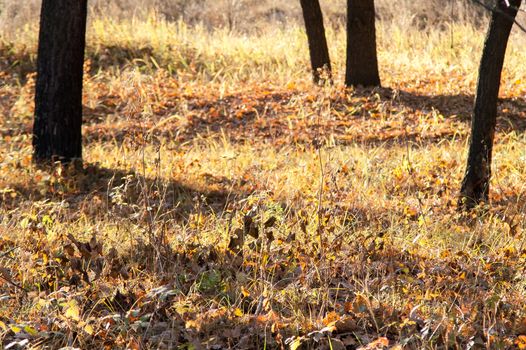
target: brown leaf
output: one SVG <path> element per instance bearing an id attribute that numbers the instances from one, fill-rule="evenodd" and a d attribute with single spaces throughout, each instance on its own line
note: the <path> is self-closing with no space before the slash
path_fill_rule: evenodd
<path id="1" fill-rule="evenodd" d="M 330 342 L 330 349 L 335 350 L 345 350 L 346 348 L 345 344 L 340 340 L 335 338 L 331 338 L 327 340 Z"/>
<path id="2" fill-rule="evenodd" d="M 244 233 L 245 235 L 249 235 L 256 239 L 259 237 L 259 231 L 256 225 L 253 220 L 253 217 L 247 214 L 245 216 L 243 220 L 244 224 Z"/>
<path id="3" fill-rule="evenodd" d="M 113 246 L 108 252 L 106 255 L 107 262 L 108 261 L 112 261 L 116 259 L 118 255 L 118 253 L 117 251 Z"/>
<path id="4" fill-rule="evenodd" d="M 67 243 L 64 247 L 64 249 L 66 252 L 70 257 L 74 256 L 75 252 L 75 250 L 73 246 L 74 245 L 68 244 Z"/>
<path id="5" fill-rule="evenodd" d="M 285 241 L 285 242 L 290 243 L 296 240 L 296 234 L 293 232 L 291 232 L 287 237 Z"/>
<path id="6" fill-rule="evenodd" d="M 353 332 L 357 331 L 361 329 L 353 318 L 349 317 L 345 317 L 340 319 L 335 322 L 336 332 L 339 333 L 346 333 Z"/>
<path id="7" fill-rule="evenodd" d="M 229 243 L 228 248 L 237 254 L 239 254 L 242 250 L 244 242 L 244 231 L 239 228 L 234 231 L 235 232 L 231 235 Z"/>
<path id="8" fill-rule="evenodd" d="M 265 228 L 269 228 L 273 226 L 274 226 L 275 222 L 276 224 L 277 219 L 273 216 L 271 217 L 265 221 L 264 226 Z"/>

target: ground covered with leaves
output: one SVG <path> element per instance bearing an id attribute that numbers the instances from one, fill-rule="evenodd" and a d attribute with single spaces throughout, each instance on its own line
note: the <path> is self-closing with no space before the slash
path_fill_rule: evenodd
<path id="1" fill-rule="evenodd" d="M 365 349 L 526 348 L 525 234 L 526 84 L 521 54 L 512 49 L 504 73 L 494 160 L 491 204 L 466 214 L 457 211 L 457 196 L 464 167 L 470 116 L 476 77 L 477 35 L 460 35 L 455 47 L 448 42 L 451 33 L 428 33 L 429 47 L 419 37 L 397 42 L 397 35 L 380 46 L 383 89 L 344 89 L 337 78 L 335 86 L 315 87 L 308 81 L 306 47 L 282 47 L 270 52 L 271 57 L 253 55 L 253 45 L 268 48 L 273 39 L 292 35 L 281 32 L 259 36 L 223 49 L 206 46 L 214 38 L 227 42 L 227 38 L 184 27 L 145 23 L 154 39 L 148 49 L 131 50 L 145 42 L 129 40 L 126 25 L 112 27 L 105 38 L 93 23 L 85 77 L 84 164 L 35 167 L 31 160 L 31 132 L 34 80 L 34 46 L 3 42 L 0 50 L 0 339 L 4 348 L 55 349 L 62 347 L 124 349 Z M 170 58 L 156 46 L 161 30 L 173 30 L 174 36 L 196 36 L 184 54 Z"/>

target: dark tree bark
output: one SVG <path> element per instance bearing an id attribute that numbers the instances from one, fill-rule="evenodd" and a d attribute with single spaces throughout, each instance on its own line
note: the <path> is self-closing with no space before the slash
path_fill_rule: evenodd
<path id="1" fill-rule="evenodd" d="M 37 65 L 37 75 L 35 99 L 35 117 L 33 131 L 34 160 L 38 163 L 43 163 L 56 160 L 68 162 L 74 159 L 81 159 L 82 153 L 81 127 L 82 121 L 82 89 L 87 7 L 87 0 L 42 0 Z"/>
<path id="2" fill-rule="evenodd" d="M 349 86 L 363 85 L 364 86 L 380 86 L 380 81 L 378 67 L 376 45 L 375 12 L 374 0 L 347 0 L 347 58 L 345 84 Z"/>
<path id="3" fill-rule="evenodd" d="M 318 0 L 300 0 L 308 41 L 313 79 L 316 84 L 324 83 L 326 78 L 331 82 L 331 65 L 323 20 L 323 16 L 320 5 Z"/>
<path id="4" fill-rule="evenodd" d="M 477 89 L 471 126 L 471 132 L 466 171 L 461 188 L 459 205 L 464 208 L 469 209 L 481 202 L 487 202 L 488 200 L 491 171 L 492 151 L 496 122 L 498 95 L 500 86 L 501 74 L 508 40 L 514 21 L 522 0 L 509 0 L 510 6 L 506 6 L 506 1 L 497 0 L 497 4 L 493 12 L 487 35 L 485 41 L 479 71 Z"/>

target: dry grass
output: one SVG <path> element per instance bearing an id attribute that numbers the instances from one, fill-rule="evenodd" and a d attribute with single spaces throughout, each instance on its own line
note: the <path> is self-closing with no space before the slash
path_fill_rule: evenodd
<path id="1" fill-rule="evenodd" d="M 299 1 L 277 0 L 218 0 L 214 1 L 196 0 L 118 0 L 108 1 L 90 0 L 90 17 L 109 17 L 120 20 L 129 18 L 131 14 L 139 19 L 143 19 L 154 10 L 161 16 L 170 21 L 182 20 L 186 23 L 203 25 L 207 28 L 225 28 L 245 33 L 255 33 L 265 31 L 270 27 L 284 28 L 292 24 L 302 24 Z M 432 0 L 424 2 L 416 2 L 409 0 L 376 0 L 377 14 L 382 20 L 391 22 L 403 27 L 410 26 L 420 30 L 428 28 L 445 30 L 451 22 L 460 23 L 468 23 L 479 26 L 485 22 L 487 15 L 481 7 L 471 1 L 439 0 Z M 0 5 L 0 26 L 5 32 L 37 21 L 41 0 L 29 0 L 22 2 L 14 0 L 1 0 Z M 326 20 L 329 26 L 338 27 L 345 23 L 346 2 L 332 0 L 321 0 Z"/>
<path id="2" fill-rule="evenodd" d="M 379 24 L 379 53 L 384 89 L 342 89 L 339 78 L 335 87 L 313 88 L 308 80 L 306 39 L 297 25 L 248 34 L 171 22 L 150 14 L 143 20 L 91 19 L 85 82 L 85 163 L 82 169 L 55 167 L 40 169 L 31 164 L 30 134 L 34 77 L 35 29 L 30 26 L 3 40 L 0 49 L 0 189 L 0 333 L 3 344 L 27 341 L 27 348 L 175 348 L 288 348 L 299 342 L 306 348 L 357 348 L 377 341 L 377 348 L 384 348 L 435 349 L 466 347 L 508 348 L 522 344 L 526 330 L 524 263 L 526 126 L 523 35 L 514 34 L 503 77 L 490 207 L 468 215 L 457 212 L 455 202 L 463 170 L 471 104 L 483 33 L 470 25 L 458 23 L 445 30 L 416 31 L 386 21 Z M 334 67 L 343 67 L 344 35 L 337 27 L 329 31 Z M 235 240 L 244 231 L 245 244 Z"/>

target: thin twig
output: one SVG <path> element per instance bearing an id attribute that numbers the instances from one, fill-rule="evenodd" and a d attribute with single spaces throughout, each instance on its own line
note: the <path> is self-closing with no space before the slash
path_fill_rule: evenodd
<path id="1" fill-rule="evenodd" d="M 0 259 L 6 257 L 7 257 L 7 255 L 19 247 L 14 247 L 5 252 L 0 255 Z"/>
<path id="2" fill-rule="evenodd" d="M 4 280 L 4 281 L 13 286 L 21 290 L 27 294 L 29 291 L 23 287 L 17 284 L 10 279 L 6 277 L 4 273 L 0 270 L 0 279 Z"/>

